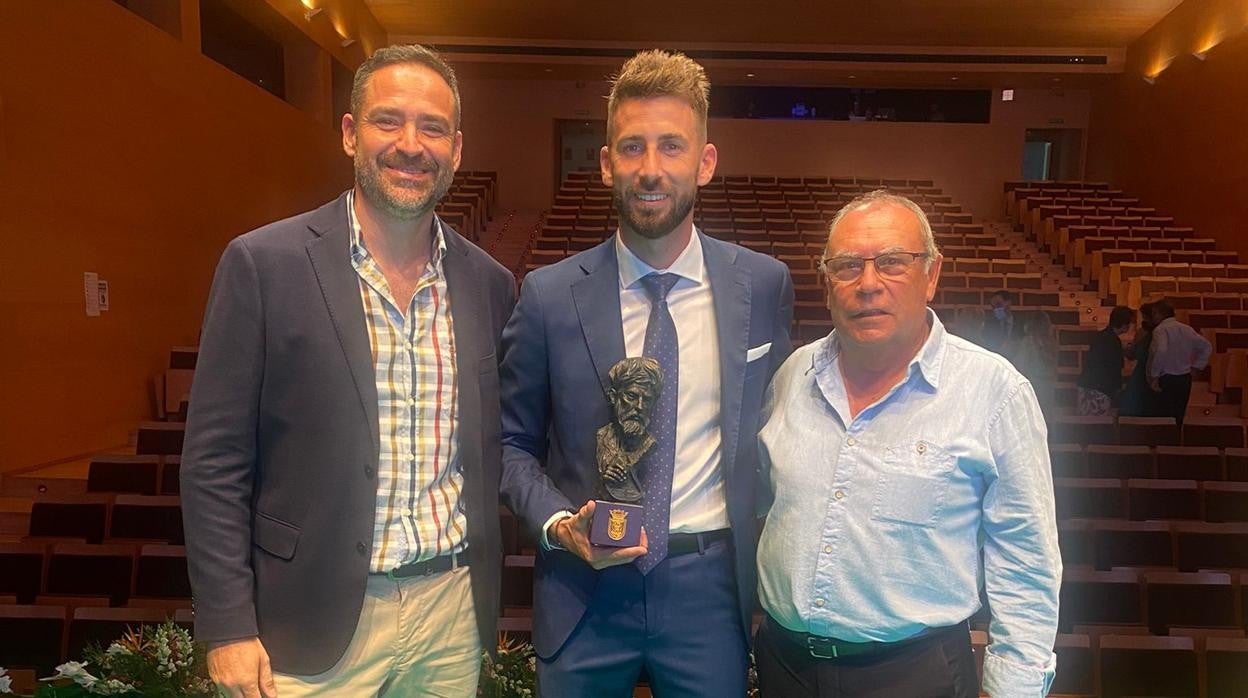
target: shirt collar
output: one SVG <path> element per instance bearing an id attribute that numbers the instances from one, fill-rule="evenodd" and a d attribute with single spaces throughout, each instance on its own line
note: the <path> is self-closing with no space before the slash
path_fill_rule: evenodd
<path id="1" fill-rule="evenodd" d="M 347 193 L 347 211 L 350 234 L 350 250 L 353 262 L 358 266 L 362 261 L 370 256 L 363 239 L 359 222 L 354 211 L 354 188 Z M 440 274 L 442 260 L 445 255 L 447 248 L 440 218 L 436 214 L 433 218 L 434 241 L 433 250 L 428 268 Z"/>
<path id="2" fill-rule="evenodd" d="M 626 247 L 619 232 L 614 237 L 621 289 L 625 289 L 637 283 L 639 279 L 653 273 L 672 273 L 701 285 L 705 275 L 703 252 L 699 233 L 695 226 L 688 244 L 673 263 L 666 269 L 655 269 L 641 259 Z"/>
<path id="3" fill-rule="evenodd" d="M 926 341 L 907 365 L 907 381 L 917 372 L 933 390 L 938 389 L 948 333 L 939 318 L 931 308 L 927 308 L 926 313 L 930 329 Z M 838 364 L 840 346 L 835 328 L 822 342 L 822 346 L 815 351 L 812 360 L 812 367 L 820 383 L 830 379 L 839 384 L 841 380 Z"/>

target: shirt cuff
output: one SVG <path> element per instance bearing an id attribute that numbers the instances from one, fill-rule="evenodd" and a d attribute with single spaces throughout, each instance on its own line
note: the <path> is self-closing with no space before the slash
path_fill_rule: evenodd
<path id="1" fill-rule="evenodd" d="M 555 550 L 565 550 L 562 546 L 551 542 L 548 536 L 548 532 L 551 526 L 558 521 L 573 516 L 571 511 L 564 510 L 557 512 L 547 519 L 541 529 L 540 542 L 542 549 L 546 551 Z"/>
<path id="2" fill-rule="evenodd" d="M 1048 665 L 1042 669 L 1009 661 L 997 655 L 990 648 L 985 650 L 985 657 L 983 667 L 982 690 L 993 698 L 1041 698 L 1048 693 L 1055 674 L 1056 656 L 1050 653 Z"/>

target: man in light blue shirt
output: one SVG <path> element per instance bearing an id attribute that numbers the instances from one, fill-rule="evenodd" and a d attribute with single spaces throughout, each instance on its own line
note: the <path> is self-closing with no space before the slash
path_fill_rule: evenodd
<path id="1" fill-rule="evenodd" d="M 823 262 L 834 329 L 826 338 L 796 350 L 775 375 L 762 416 L 761 469 L 773 499 L 759 546 L 760 597 L 766 614 L 755 648 L 763 694 L 790 698 L 844 696 L 978 696 L 979 690 L 966 620 L 979 609 L 981 581 L 986 589 L 992 614 L 982 687 L 992 696 L 1043 696 L 1052 681 L 1061 571 L 1045 425 L 1030 383 L 1003 358 L 948 333 L 927 305 L 936 290 L 942 260 L 923 211 L 904 197 L 874 191 L 848 204 L 833 220 Z"/>

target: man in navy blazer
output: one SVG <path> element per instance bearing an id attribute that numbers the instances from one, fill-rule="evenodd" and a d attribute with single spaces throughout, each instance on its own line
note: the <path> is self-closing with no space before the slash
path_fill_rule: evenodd
<path id="1" fill-rule="evenodd" d="M 643 668 L 657 696 L 739 696 L 745 693 L 749 629 L 755 596 L 756 486 L 758 415 L 767 381 L 789 352 L 793 291 L 787 268 L 773 259 L 702 235 L 692 225 L 695 190 L 713 177 L 718 154 L 706 135 L 708 84 L 701 66 L 682 55 L 648 50 L 629 60 L 614 83 L 608 106 L 608 140 L 600 155 L 603 182 L 613 188 L 620 221 L 618 233 L 596 247 L 528 275 L 502 340 L 503 456 L 502 499 L 542 541 L 535 567 L 534 631 L 539 693 L 544 696 L 629 696 Z M 657 442 L 638 465 L 648 526 L 639 546 L 621 549 L 594 547 L 587 538 L 600 482 L 596 460 L 596 431 L 611 420 L 607 372 L 624 357 L 654 357 L 664 369 L 663 388 L 649 426 Z"/>
<path id="2" fill-rule="evenodd" d="M 494 645 L 502 541 L 497 516 L 500 467 L 497 341 L 516 298 L 512 275 L 433 214 L 460 161 L 459 102 L 454 73 L 435 53 L 418 46 L 392 46 L 377 51 L 357 72 L 351 110 L 343 119 L 344 149 L 355 161 L 356 187 L 320 208 L 245 234 L 229 243 L 218 267 L 207 309 L 190 406 L 181 475 L 189 570 L 195 599 L 195 638 L 207 644 L 210 676 L 229 696 L 376 695 L 471 695 L 476 689 L 482 648 Z"/>

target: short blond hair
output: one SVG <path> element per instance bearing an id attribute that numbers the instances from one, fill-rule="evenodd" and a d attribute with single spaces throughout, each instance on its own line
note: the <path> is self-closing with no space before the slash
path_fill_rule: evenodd
<path id="1" fill-rule="evenodd" d="M 631 99 L 644 99 L 658 97 L 675 97 L 688 103 L 695 113 L 702 139 L 706 140 L 710 85 L 702 66 L 682 53 L 654 49 L 640 52 L 626 62 L 618 75 L 613 78 L 611 91 L 608 97 L 608 136 L 611 137 L 615 112 L 621 102 Z"/>

